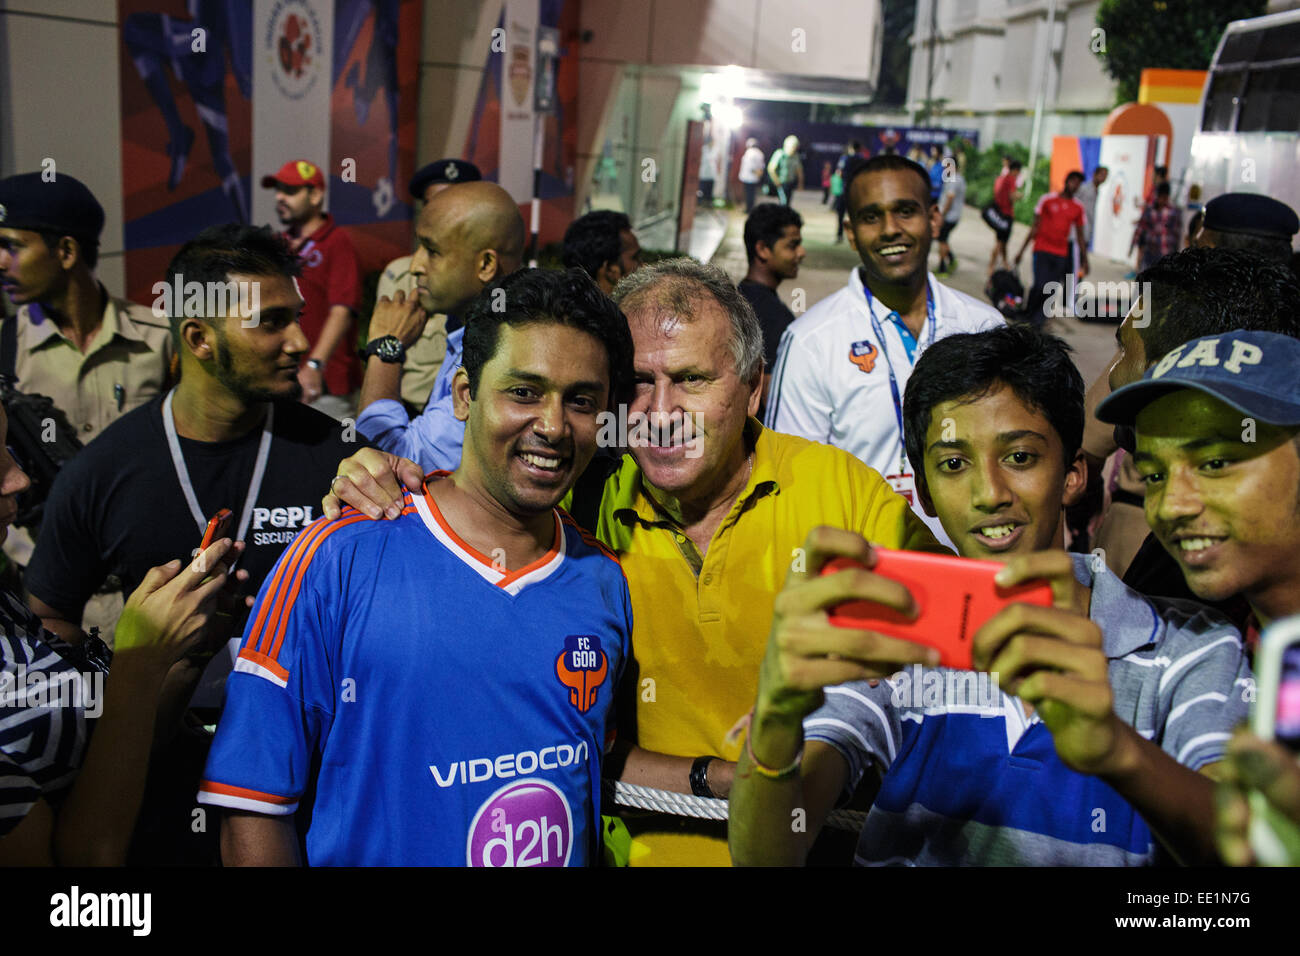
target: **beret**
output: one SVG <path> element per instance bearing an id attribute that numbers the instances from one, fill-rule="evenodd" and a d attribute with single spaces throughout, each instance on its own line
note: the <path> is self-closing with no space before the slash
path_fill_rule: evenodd
<path id="1" fill-rule="evenodd" d="M 104 210 L 91 192 L 82 182 L 67 174 L 57 173 L 49 180 L 44 173 L 34 172 L 11 176 L 0 180 L 0 227 L 34 231 L 48 231 L 85 240 L 98 241 L 105 219 Z"/>
<path id="2" fill-rule="evenodd" d="M 409 188 L 412 198 L 423 199 L 425 190 L 432 184 L 450 184 L 482 180 L 481 171 L 472 163 L 457 159 L 441 159 L 421 167 L 410 181 Z"/>
<path id="3" fill-rule="evenodd" d="M 1269 196 L 1250 193 L 1226 193 L 1211 200 L 1206 204 L 1203 223 L 1204 228 L 1220 232 L 1245 234 L 1267 238 L 1290 239 L 1300 228 L 1300 219 L 1291 207 Z"/>

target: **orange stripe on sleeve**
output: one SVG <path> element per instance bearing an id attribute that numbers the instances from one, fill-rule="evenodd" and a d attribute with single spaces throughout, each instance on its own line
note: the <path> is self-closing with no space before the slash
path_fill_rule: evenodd
<path id="1" fill-rule="evenodd" d="M 339 520 L 323 525 L 320 533 L 316 535 L 298 561 L 292 577 L 287 583 L 288 589 L 280 593 L 277 605 L 271 612 L 271 644 L 267 655 L 271 660 L 277 659 L 287 625 L 287 619 L 298 594 L 308 565 L 318 548 L 329 535 L 342 528 L 357 522 L 371 520 L 362 514 L 358 516 Z"/>
<path id="2" fill-rule="evenodd" d="M 243 788 L 202 779 L 199 790 L 210 793 L 242 798 L 280 805 L 289 805 L 297 802 L 299 798 L 267 793 L 251 789 Z"/>
<path id="3" fill-rule="evenodd" d="M 297 537 L 279 563 L 273 575 L 271 588 L 267 591 L 266 596 L 258 610 L 258 615 L 251 631 L 248 646 L 254 646 L 254 636 L 257 635 L 254 649 L 260 653 L 265 654 L 268 648 L 264 645 L 264 631 L 270 611 L 276 605 L 276 596 L 297 560 L 310 541 L 329 522 L 321 522 L 309 528 Z"/>
<path id="4" fill-rule="evenodd" d="M 277 676 L 282 680 L 287 681 L 289 675 L 287 670 L 276 661 L 265 655 L 246 647 L 239 653 L 238 657 L 259 665 Z"/>

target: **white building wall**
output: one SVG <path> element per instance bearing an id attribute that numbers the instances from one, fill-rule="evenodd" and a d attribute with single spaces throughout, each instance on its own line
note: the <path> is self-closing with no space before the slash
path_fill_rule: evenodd
<path id="1" fill-rule="evenodd" d="M 982 143 L 997 140 L 1028 142 L 1032 128 L 1032 115 L 1048 61 L 1040 152 L 1049 149 L 1051 135 L 1097 135 L 1114 102 L 1114 86 L 1091 49 L 1099 0 L 1056 0 L 1055 53 L 1047 17 L 1049 0 L 918 0 L 908 92 L 909 108 L 918 112 L 926 96 L 932 4 L 937 4 L 938 27 L 934 61 L 933 99 L 947 99 L 937 122 L 980 128 Z"/>
<path id="2" fill-rule="evenodd" d="M 118 53 L 117 0 L 0 0 L 0 176 L 41 170 L 44 159 L 54 159 L 56 173 L 65 172 L 84 182 L 104 207 L 106 220 L 101 240 L 97 273 L 111 294 L 121 295 L 125 287 Z"/>

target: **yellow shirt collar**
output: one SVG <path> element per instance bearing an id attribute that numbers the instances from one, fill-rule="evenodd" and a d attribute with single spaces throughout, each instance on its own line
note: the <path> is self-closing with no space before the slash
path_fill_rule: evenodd
<path id="1" fill-rule="evenodd" d="M 626 522 L 637 520 L 650 525 L 675 524 L 669 516 L 657 507 L 645 488 L 642 473 L 633 456 L 629 454 L 624 457 L 618 473 L 617 490 L 611 511 L 616 519 Z M 779 493 L 780 489 L 770 448 L 768 432 L 756 418 L 749 417 L 744 428 L 745 442 L 753 447 L 754 462 L 751 474 L 733 509 L 743 506 L 750 498 Z"/>

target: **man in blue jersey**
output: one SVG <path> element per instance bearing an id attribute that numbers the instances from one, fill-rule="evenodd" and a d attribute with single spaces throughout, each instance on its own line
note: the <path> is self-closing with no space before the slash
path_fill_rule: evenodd
<path id="1" fill-rule="evenodd" d="M 854 857 L 859 865 L 1140 865 L 1162 858 L 1159 847 L 1183 863 L 1213 862 L 1213 773 L 1225 754 L 1231 730 L 1246 715 L 1250 673 L 1236 628 L 1196 604 L 1144 599 L 1092 558 L 1062 552 L 1063 510 L 1083 489 L 1086 471 L 1079 449 L 1083 427 L 1083 384 L 1062 341 L 1021 325 L 942 339 L 918 360 L 905 396 L 905 436 L 926 512 L 937 515 L 963 556 L 1007 562 L 1000 584 L 1048 578 L 1056 598 L 1054 607 L 1012 606 L 989 620 L 972 638 L 977 673 L 914 667 L 895 673 L 901 642 L 828 623 L 824 610 L 873 584 L 878 602 L 908 613 L 913 598 L 901 584 L 864 571 L 818 576 L 824 562 L 841 554 L 871 563 L 871 549 L 860 536 L 825 527 L 809 539 L 807 573 L 792 573 L 778 602 L 746 748 L 731 789 L 730 846 L 736 863 L 801 863 L 831 807 L 870 771 L 883 775 Z M 790 828 L 794 810 L 806 813 L 806 828 Z"/>
<path id="2" fill-rule="evenodd" d="M 612 694 L 628 652 L 632 623 L 628 588 L 617 560 L 555 507 L 595 452 L 598 414 L 629 397 L 633 343 L 623 316 L 583 273 L 515 272 L 484 291 L 471 307 L 466 323 L 464 362 L 453 383 L 454 414 L 465 423 L 464 457 L 455 472 L 435 472 L 406 493 L 400 518 L 374 522 L 352 509 L 308 527 L 279 561 L 252 614 L 198 800 L 227 808 L 221 838 L 226 864 L 399 865 L 579 865 L 590 863 L 599 844 L 600 770 Z M 294 813 L 311 803 L 303 861 Z"/>

